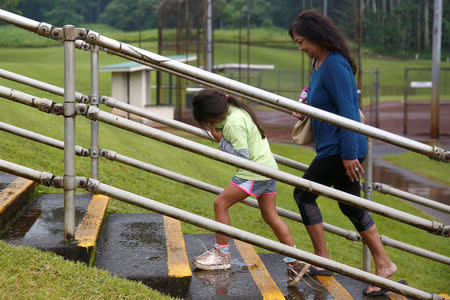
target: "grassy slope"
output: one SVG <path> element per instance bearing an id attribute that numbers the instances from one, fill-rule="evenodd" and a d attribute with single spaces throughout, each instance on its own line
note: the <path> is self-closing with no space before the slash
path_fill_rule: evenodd
<path id="1" fill-rule="evenodd" d="M 223 187 L 234 173 L 234 168 L 196 155 L 188 154 L 181 150 L 119 130 L 114 130 L 110 125 L 101 125 L 101 147 L 113 150 L 126 155 Z M 100 163 L 100 181 L 129 190 L 141 195 L 200 214 L 213 219 L 212 201 L 214 196 L 177 183 L 102 159 Z M 3 68 L 12 71 L 61 86 L 63 81 L 62 64 L 62 48 L 42 48 L 40 49 L 1 49 L 0 54 Z M 59 175 L 63 174 L 63 153 L 58 150 L 0 132 L 0 158 Z M 407 279 L 413 286 L 433 292 L 449 292 L 447 284 L 450 278 L 447 266 L 429 261 L 391 248 L 386 248 L 389 254 L 399 267 L 399 271 L 394 279 Z M 15 125 L 60 139 L 63 135 L 63 118 L 45 114 L 24 106 L 0 98 L 0 121 Z M 447 240 L 382 217 L 374 216 L 381 234 L 449 256 L 449 244 Z M 361 265 L 361 245 L 327 233 L 331 258 L 357 267 Z M 254 209 L 239 205 L 231 209 L 232 221 L 235 226 L 275 239 L 273 234 Z M 320 203 L 325 221 L 337 226 L 353 230 L 352 226 L 339 210 L 334 200 L 321 199 Z M 77 90 L 89 94 L 89 58 L 86 52 L 77 52 Z M 308 164 L 314 155 L 310 151 L 288 145 L 272 145 L 274 152 Z M 298 56 L 297 52 L 285 50 L 282 54 L 275 54 L 274 49 L 266 50 L 262 49 L 253 57 L 267 58 L 265 64 L 280 59 L 280 68 L 291 61 L 287 56 L 291 54 L 293 59 Z M 312 247 L 303 226 L 288 221 L 298 248 L 312 251 Z M 279 183 L 278 206 L 291 210 L 298 211 L 292 198 L 292 187 Z M 426 216 L 414 208 L 392 197 L 374 193 L 374 200 L 422 216 Z M 89 121 L 81 117 L 77 121 L 77 144 L 88 147 L 90 142 L 89 133 Z M 109 207 L 109 212 L 143 212 L 138 208 L 113 200 Z M 62 99 L 48 94 L 5 81 L 0 79 L 0 84 L 53 99 Z M 84 158 L 77 158 L 77 175 L 89 176 L 89 161 Z M 109 94 L 110 74 L 100 73 L 100 93 Z M 101 55 L 100 65 L 119 62 L 122 59 Z M 182 227 L 186 233 L 205 232 L 185 223 Z M 18 256 L 22 255 L 19 250 L 8 248 L 9 252 L 0 251 L 0 257 L 13 253 Z M 29 290 L 34 281 L 22 281 L 24 290 Z M 40 186 L 39 193 L 61 191 Z M 33 273 L 31 261 L 29 272 Z M 102 282 L 94 281 L 100 287 Z M 146 44 L 150 51 L 152 45 Z M 225 57 L 223 62 L 230 62 Z M 72 272 L 77 272 L 74 265 Z M 301 176 L 301 172 L 293 172 Z"/>
<path id="2" fill-rule="evenodd" d="M 175 299 L 156 292 L 150 289 L 141 283 L 109 275 L 106 271 L 88 267 L 81 263 L 75 263 L 65 260 L 61 257 L 49 252 L 45 253 L 32 248 L 20 246 L 15 247 L 0 241 L 0 268 L 2 276 L 0 280 L 1 299 Z"/>

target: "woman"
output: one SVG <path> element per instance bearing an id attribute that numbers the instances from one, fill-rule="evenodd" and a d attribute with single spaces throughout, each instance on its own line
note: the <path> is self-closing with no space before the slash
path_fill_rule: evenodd
<path id="1" fill-rule="evenodd" d="M 318 12 L 310 10 L 301 13 L 293 22 L 289 29 L 289 33 L 292 38 L 299 46 L 299 50 L 304 52 L 314 61 L 307 99 L 309 105 L 356 121 L 360 121 L 357 90 L 354 78 L 356 68 L 343 35 L 328 17 L 323 16 Z M 364 136 L 328 123 L 315 119 L 311 119 L 315 145 L 317 155 L 304 175 L 303 178 L 323 184 L 360 197 L 360 187 L 359 180 L 363 174 L 364 170 L 361 164 L 367 153 L 367 141 Z M 354 225 L 371 251 L 374 258 L 377 275 L 387 278 L 393 275 L 396 271 L 397 267 L 387 256 L 379 237 L 377 229 L 371 216 L 366 210 L 344 204 L 339 202 L 340 209 L 350 220 Z M 296 188 L 294 192 L 294 197 L 299 208 L 304 223 L 313 245 L 315 254 L 324 257 L 329 258 L 324 234 L 322 216 L 316 202 L 318 195 Z M 375 286 L 369 286 L 363 295 L 376 296 L 384 294 L 386 291 Z M 310 266 L 310 274 L 317 275 L 331 275 L 331 271 L 315 266 Z M 294 116 L 303 117 L 299 113 Z"/>

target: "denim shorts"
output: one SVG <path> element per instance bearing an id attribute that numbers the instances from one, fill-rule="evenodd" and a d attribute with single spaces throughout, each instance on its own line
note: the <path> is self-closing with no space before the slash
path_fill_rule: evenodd
<path id="1" fill-rule="evenodd" d="M 230 181 L 233 185 L 242 190 L 248 194 L 258 197 L 264 194 L 276 194 L 276 181 L 272 179 L 267 180 L 255 181 L 239 178 L 241 177 L 234 176 Z"/>

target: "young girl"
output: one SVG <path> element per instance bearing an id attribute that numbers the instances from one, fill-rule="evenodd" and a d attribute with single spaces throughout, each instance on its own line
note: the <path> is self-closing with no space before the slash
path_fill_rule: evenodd
<path id="1" fill-rule="evenodd" d="M 247 106 L 232 96 L 226 95 L 215 89 L 208 88 L 203 90 L 193 97 L 193 116 L 203 129 L 210 129 L 213 138 L 219 142 L 218 146 L 221 150 L 272 168 L 278 169 L 270 149 L 269 144 L 262 129 L 255 116 Z M 251 194 L 257 198 L 263 219 L 268 223 L 281 243 L 294 247 L 291 234 L 287 225 L 279 216 L 276 210 L 276 181 L 243 169 L 238 169 L 237 173 L 219 196 L 214 201 L 215 220 L 230 226 L 230 220 L 228 209 L 234 204 L 243 200 Z M 217 233 L 215 247 L 195 258 L 193 262 L 194 266 L 203 270 L 230 269 L 230 257 L 228 240 L 227 236 Z M 310 265 L 301 261 L 290 258 L 285 258 L 288 268 L 289 277 L 287 282 L 290 287 L 297 284 L 308 269 Z"/>

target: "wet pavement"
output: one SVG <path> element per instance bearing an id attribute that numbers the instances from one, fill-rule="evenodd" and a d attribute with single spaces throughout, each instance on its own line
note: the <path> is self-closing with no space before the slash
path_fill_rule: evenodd
<path id="1" fill-rule="evenodd" d="M 9 230 L 1 238 L 6 242 L 16 245 L 23 245 L 33 247 L 45 251 L 50 251 L 69 259 L 88 263 L 90 258 L 90 253 L 84 248 L 78 247 L 74 244 L 64 240 L 64 203 L 63 194 L 46 194 L 34 198 L 32 202 L 24 207 L 23 215 L 12 224 Z M 80 223 L 86 211 L 93 194 L 76 194 L 76 206 L 75 213 L 76 227 Z"/>
<path id="2" fill-rule="evenodd" d="M 191 277 L 185 277 L 177 278 L 168 276 L 168 265 L 166 239 L 166 235 L 164 227 L 163 216 L 155 213 L 147 214 L 112 214 L 104 221 L 97 244 L 94 265 L 99 268 L 106 270 L 111 274 L 142 282 L 151 287 L 174 297 L 184 297 L 187 293 Z"/>

